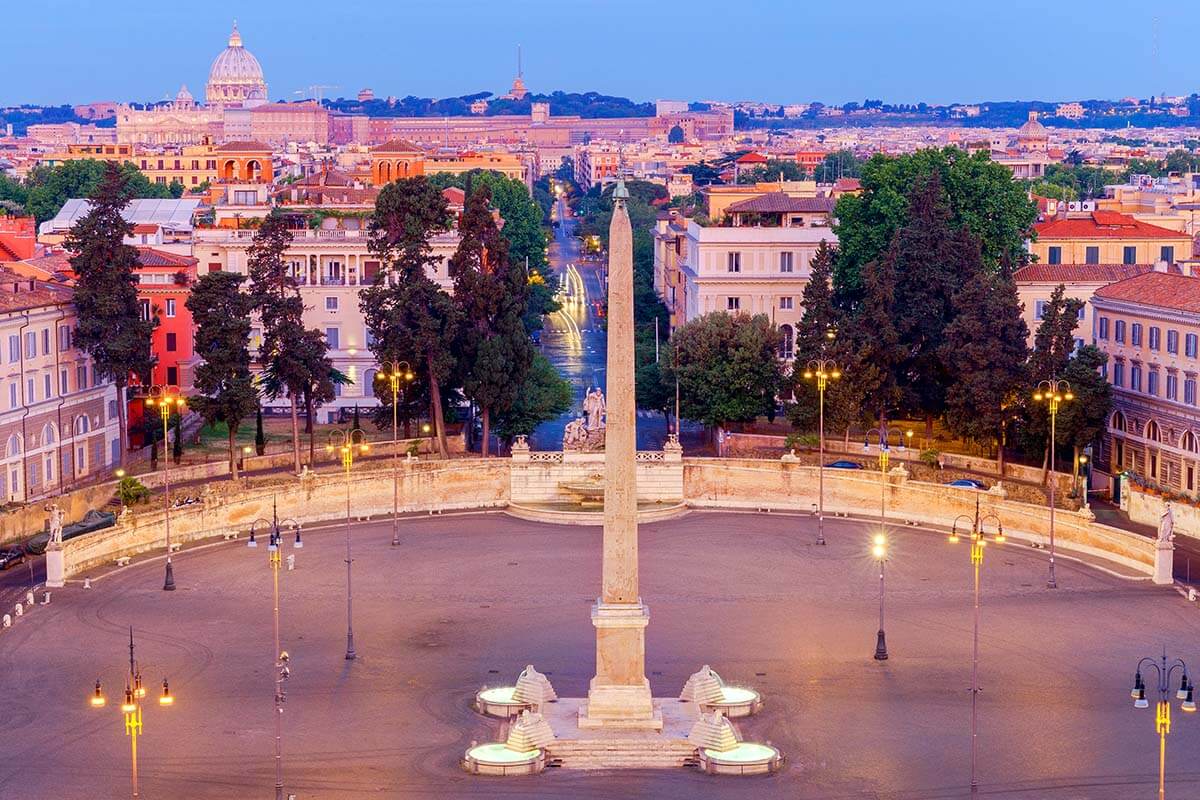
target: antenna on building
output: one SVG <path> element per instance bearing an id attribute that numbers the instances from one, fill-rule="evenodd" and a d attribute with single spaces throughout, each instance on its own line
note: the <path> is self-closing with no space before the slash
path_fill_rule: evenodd
<path id="1" fill-rule="evenodd" d="M 523 78 L 522 59 L 522 49 L 520 44 L 518 44 L 517 49 L 517 78 Z"/>
<path id="2" fill-rule="evenodd" d="M 1156 16 L 1152 18 L 1152 66 L 1154 73 L 1154 79 L 1159 82 L 1162 78 L 1162 74 L 1160 60 L 1159 37 L 1159 18 Z M 1165 91 L 1159 93 L 1158 99 L 1161 105 Z"/>

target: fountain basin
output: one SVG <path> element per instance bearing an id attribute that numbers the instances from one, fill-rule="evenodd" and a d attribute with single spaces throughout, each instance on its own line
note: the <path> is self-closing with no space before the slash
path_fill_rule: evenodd
<path id="1" fill-rule="evenodd" d="M 781 757 L 779 751 L 768 745 L 750 742 L 741 742 L 734 748 L 722 751 L 709 748 L 701 748 L 699 752 L 701 768 L 708 774 L 727 775 L 752 775 L 767 774 L 778 770 L 781 763 Z"/>
<path id="2" fill-rule="evenodd" d="M 518 751 L 510 749 L 503 743 L 489 743 L 471 747 L 466 752 L 462 761 L 462 768 L 471 774 L 500 776 L 537 774 L 545 768 L 544 750 L 534 749 L 526 751 Z"/>
<path id="3" fill-rule="evenodd" d="M 702 710 L 721 710 L 726 718 L 736 718 L 749 716 L 761 710 L 763 703 L 761 696 L 758 692 L 751 689 L 739 687 L 721 686 L 722 700 L 714 703 L 706 703 L 701 705 Z"/>
<path id="4" fill-rule="evenodd" d="M 510 718 L 518 716 L 524 710 L 532 708 L 532 704 L 518 700 L 514 697 L 516 686 L 507 686 L 482 689 L 476 695 L 474 705 L 475 710 L 479 713 L 489 716 L 501 718 Z"/>

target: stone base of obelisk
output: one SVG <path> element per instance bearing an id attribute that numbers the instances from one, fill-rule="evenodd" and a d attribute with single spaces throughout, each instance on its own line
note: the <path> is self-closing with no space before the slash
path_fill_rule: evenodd
<path id="1" fill-rule="evenodd" d="M 580 709 L 578 725 L 582 729 L 597 729 L 662 731 L 662 714 L 653 701 L 649 683 L 644 674 L 644 630 L 649 621 L 649 609 L 642 603 L 605 603 L 599 600 L 593 607 L 591 617 L 597 633 L 597 659 L 596 676 L 591 679 L 587 701 Z"/>

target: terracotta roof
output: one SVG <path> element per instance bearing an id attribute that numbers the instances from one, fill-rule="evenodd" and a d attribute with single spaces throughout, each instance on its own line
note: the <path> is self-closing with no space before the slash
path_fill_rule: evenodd
<path id="1" fill-rule="evenodd" d="M 1151 264 L 1096 264 L 1070 265 L 1060 264 L 1054 265 L 1037 263 L 1028 265 L 1017 270 L 1012 277 L 1018 283 L 1061 283 L 1065 284 L 1078 283 L 1113 283 L 1154 270 Z"/>
<path id="2" fill-rule="evenodd" d="M 1131 216 L 1109 211 L 1096 211 L 1086 218 L 1065 218 L 1049 220 L 1034 226 L 1039 239 L 1112 238 L 1150 238 L 1173 239 L 1188 238 L 1187 234 L 1140 221 Z"/>
<path id="3" fill-rule="evenodd" d="M 0 312 L 18 311 L 54 305 L 59 305 L 71 302 L 73 290 L 67 287 L 27 278 L 9 270 L 0 270 Z"/>
<path id="4" fill-rule="evenodd" d="M 246 141 L 231 142 L 221 145 L 215 149 L 215 152 L 270 152 L 271 148 L 267 145 L 257 141 L 250 140 Z"/>
<path id="5" fill-rule="evenodd" d="M 197 264 L 198 260 L 194 257 L 184 256 L 148 247 L 138 247 L 139 265 L 145 267 L 170 267 L 185 268 Z"/>
<path id="6" fill-rule="evenodd" d="M 835 203 L 830 197 L 794 197 L 782 192 L 771 192 L 729 205 L 727 211 L 731 213 L 791 213 L 810 212 L 827 213 L 832 212 Z"/>
<path id="7" fill-rule="evenodd" d="M 862 189 L 862 184 L 860 179 L 856 178 L 838 178 L 833 185 L 834 192 L 843 192 L 858 191 Z"/>
<path id="8" fill-rule="evenodd" d="M 1122 301 L 1161 308 L 1200 314 L 1200 279 L 1173 273 L 1153 271 L 1102 287 L 1095 292 L 1095 297 Z"/>
<path id="9" fill-rule="evenodd" d="M 136 235 L 145 234 L 153 234 L 158 232 L 161 228 L 161 226 L 157 224 L 145 223 L 134 224 L 132 233 Z"/>
<path id="10" fill-rule="evenodd" d="M 355 181 L 350 175 L 339 169 L 331 167 L 326 168 L 295 182 L 294 186 L 320 186 L 353 187 Z"/>
<path id="11" fill-rule="evenodd" d="M 754 152 L 749 152 L 738 158 L 736 161 L 741 164 L 754 163 L 765 163 L 769 160 L 764 156 Z"/>
<path id="12" fill-rule="evenodd" d="M 442 194 L 449 203 L 462 206 L 465 202 L 465 191 L 457 187 L 451 186 L 443 190 Z"/>
<path id="13" fill-rule="evenodd" d="M 369 152 L 376 153 L 422 153 L 423 151 L 420 147 L 406 140 L 394 139 L 385 143 L 372 147 Z"/>

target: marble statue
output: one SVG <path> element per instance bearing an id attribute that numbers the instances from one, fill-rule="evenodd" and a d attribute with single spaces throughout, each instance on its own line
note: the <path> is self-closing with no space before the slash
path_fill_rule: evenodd
<path id="1" fill-rule="evenodd" d="M 569 421 L 564 430 L 563 449 L 576 449 L 582 446 L 587 440 L 587 428 L 585 424 L 584 419 L 582 417 Z"/>
<path id="2" fill-rule="evenodd" d="M 1168 502 L 1164 511 L 1161 517 L 1158 532 L 1158 544 L 1161 545 L 1172 542 L 1174 536 L 1173 531 L 1174 523 L 1173 506 Z"/>
<path id="3" fill-rule="evenodd" d="M 583 404 L 583 408 L 588 417 L 587 428 L 592 431 L 605 427 L 605 421 L 606 403 L 604 394 L 600 388 L 596 387 L 586 394 Z"/>
<path id="4" fill-rule="evenodd" d="M 49 518 L 49 539 L 48 546 L 58 546 L 62 544 L 63 523 L 65 518 L 65 514 L 61 508 L 56 504 L 52 504 L 48 506 Z"/>

